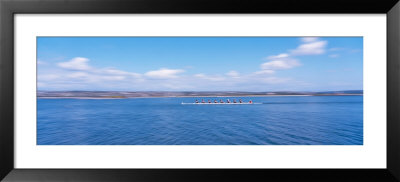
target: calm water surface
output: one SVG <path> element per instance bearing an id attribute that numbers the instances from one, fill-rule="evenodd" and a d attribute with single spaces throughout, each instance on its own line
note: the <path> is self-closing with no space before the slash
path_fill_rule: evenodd
<path id="1" fill-rule="evenodd" d="M 197 98 L 144 98 L 122 99 L 37 99 L 37 144 L 42 145 L 363 145 L 363 96 L 277 96 L 275 97 L 240 97 L 244 100 L 251 100 L 264 104 L 250 105 L 182 105 L 181 102 L 192 102 Z"/>

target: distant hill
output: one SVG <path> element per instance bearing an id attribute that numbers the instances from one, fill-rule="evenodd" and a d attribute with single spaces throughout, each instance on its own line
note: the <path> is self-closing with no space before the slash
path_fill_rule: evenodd
<path id="1" fill-rule="evenodd" d="M 323 95 L 362 95 L 364 90 L 346 90 L 344 91 L 336 91 L 314 92 L 302 92 L 290 91 L 268 92 L 252 92 L 230 91 L 213 92 L 203 91 L 205 92 L 197 91 L 184 91 L 180 92 L 160 91 L 139 91 L 135 92 L 113 91 L 37 91 L 37 97 L 44 98 L 122 98 L 145 97 L 203 97 L 242 96 L 268 96 L 291 95 L 310 95 L 314 96 Z"/>
<path id="2" fill-rule="evenodd" d="M 363 94 L 363 90 L 346 90 L 344 91 L 332 91 L 320 92 L 316 92 L 319 94 Z"/>

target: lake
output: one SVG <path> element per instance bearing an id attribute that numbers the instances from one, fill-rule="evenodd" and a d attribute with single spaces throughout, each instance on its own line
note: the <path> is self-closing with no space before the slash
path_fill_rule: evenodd
<path id="1" fill-rule="evenodd" d="M 268 97 L 239 97 L 245 101 L 251 100 L 263 104 L 245 105 L 182 105 L 181 102 L 194 102 L 197 98 L 186 97 L 182 98 L 139 98 L 117 99 L 37 99 L 37 145 L 44 145 L 363 145 L 363 96 L 270 96 Z M 215 99 L 227 99 L 222 96 Z M 232 100 L 235 97 L 228 97 Z"/>

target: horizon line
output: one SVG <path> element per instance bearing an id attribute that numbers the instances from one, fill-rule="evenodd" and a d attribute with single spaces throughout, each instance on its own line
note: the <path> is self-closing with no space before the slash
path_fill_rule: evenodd
<path id="1" fill-rule="evenodd" d="M 363 91 L 363 89 L 352 89 L 350 90 L 335 90 L 317 91 L 292 91 L 288 90 L 274 91 L 168 91 L 162 90 L 158 91 L 154 90 L 131 91 L 113 90 L 37 90 L 35 91 L 52 92 L 330 92 L 357 91 Z"/>

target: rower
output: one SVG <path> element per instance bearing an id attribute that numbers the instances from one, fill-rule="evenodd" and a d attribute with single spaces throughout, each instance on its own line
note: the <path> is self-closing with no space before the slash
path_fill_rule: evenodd
<path id="1" fill-rule="evenodd" d="M 209 98 L 208 103 L 211 103 L 211 100 Z"/>
<path id="2" fill-rule="evenodd" d="M 253 103 L 251 99 L 249 102 L 249 103 Z"/>
<path id="3" fill-rule="evenodd" d="M 230 103 L 230 101 L 231 100 L 227 99 L 227 103 Z"/>
<path id="4" fill-rule="evenodd" d="M 235 98 L 234 100 L 233 98 L 233 103 L 237 103 Z"/>
<path id="5" fill-rule="evenodd" d="M 220 99 L 220 103 L 224 103 L 222 99 Z"/>
<path id="6" fill-rule="evenodd" d="M 204 99 L 202 99 L 202 103 L 205 103 Z"/>
<path id="7" fill-rule="evenodd" d="M 218 102 L 215 98 L 214 103 L 218 103 Z"/>
<path id="8" fill-rule="evenodd" d="M 196 99 L 195 103 L 199 103 L 197 99 Z"/>
<path id="9" fill-rule="evenodd" d="M 239 102 L 242 103 L 242 99 L 239 99 Z"/>

